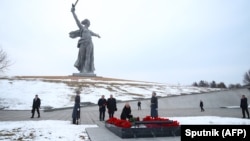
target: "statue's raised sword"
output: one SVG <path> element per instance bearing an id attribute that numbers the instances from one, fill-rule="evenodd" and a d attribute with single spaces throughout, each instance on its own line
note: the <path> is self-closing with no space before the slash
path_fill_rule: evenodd
<path id="1" fill-rule="evenodd" d="M 79 0 L 76 0 L 75 4 L 72 4 L 73 8 L 74 7 L 77 5 L 78 1 Z"/>

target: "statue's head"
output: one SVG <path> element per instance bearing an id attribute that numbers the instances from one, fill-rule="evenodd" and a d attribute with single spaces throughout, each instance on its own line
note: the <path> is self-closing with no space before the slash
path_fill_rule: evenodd
<path id="1" fill-rule="evenodd" d="M 85 19 L 80 23 L 88 27 L 90 26 L 90 21 L 87 19 Z"/>

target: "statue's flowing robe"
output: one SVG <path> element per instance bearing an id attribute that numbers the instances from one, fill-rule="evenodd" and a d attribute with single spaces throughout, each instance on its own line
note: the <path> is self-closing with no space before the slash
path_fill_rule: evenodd
<path id="1" fill-rule="evenodd" d="M 82 28 L 82 29 L 70 32 L 69 35 L 72 38 L 81 37 L 78 41 L 77 47 L 79 48 L 78 56 L 76 61 L 74 65 L 80 72 L 81 73 L 93 73 L 95 69 L 94 66 L 94 50 L 92 41 L 92 37 L 90 37 L 94 35 L 94 33 L 86 28 Z"/>

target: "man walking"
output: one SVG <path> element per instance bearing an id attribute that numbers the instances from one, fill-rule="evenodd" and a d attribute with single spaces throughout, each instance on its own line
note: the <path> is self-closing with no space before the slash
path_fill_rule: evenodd
<path id="1" fill-rule="evenodd" d="M 243 118 L 245 118 L 245 113 L 247 113 L 248 118 L 250 118 L 249 115 L 248 106 L 248 102 L 246 97 L 244 96 L 246 95 L 242 95 L 240 106 L 242 110 Z"/>
<path id="2" fill-rule="evenodd" d="M 40 103 L 40 99 L 37 94 L 36 96 L 35 94 L 35 98 L 33 99 L 32 112 L 31 110 L 32 114 L 31 118 L 34 118 L 35 110 L 37 110 L 38 116 L 39 119 L 40 117 L 40 112 L 39 112 L 41 101 Z"/>
<path id="3" fill-rule="evenodd" d="M 102 95 L 100 99 L 98 101 L 99 110 L 100 114 L 99 115 L 99 119 L 100 121 L 104 121 L 105 117 L 106 106 L 107 102 L 104 95 Z"/>
<path id="4" fill-rule="evenodd" d="M 138 109 L 139 110 L 141 110 L 141 103 L 140 99 L 137 103 Z"/>
<path id="5" fill-rule="evenodd" d="M 204 105 L 203 106 L 203 102 L 204 101 L 200 100 L 200 106 L 201 112 L 204 112 L 205 111 L 203 107 Z"/>

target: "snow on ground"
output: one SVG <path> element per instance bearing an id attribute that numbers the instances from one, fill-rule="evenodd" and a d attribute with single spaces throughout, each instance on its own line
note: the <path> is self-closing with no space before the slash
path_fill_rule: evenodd
<path id="1" fill-rule="evenodd" d="M 0 105 L 1 107 L 5 107 L 5 109 L 13 110 L 15 109 L 20 110 L 24 110 L 31 109 L 32 104 L 32 100 L 37 93 L 41 99 L 42 105 L 43 106 L 63 107 L 66 106 L 72 105 L 74 104 L 70 101 L 72 94 L 73 96 L 73 90 L 72 90 L 65 86 L 65 84 L 61 83 L 51 83 L 40 81 L 26 81 L 22 80 L 14 81 L 4 80 L 0 80 Z"/>
<path id="2" fill-rule="evenodd" d="M 50 106 L 55 108 L 60 107 L 67 107 L 73 105 L 72 97 L 75 97 L 75 90 L 80 88 L 74 85 L 70 86 L 65 82 L 71 82 L 72 80 L 65 79 L 58 82 L 50 82 L 34 79 L 21 80 L 7 79 L 0 79 L 0 109 L 3 108 L 9 110 L 31 110 L 32 100 L 37 93 L 42 101 L 42 106 Z M 218 90 L 218 89 L 201 88 L 181 86 L 174 86 L 155 83 L 132 82 L 128 81 L 110 81 L 106 82 L 98 80 L 79 80 L 77 81 L 85 84 L 81 92 L 82 96 L 81 102 L 89 102 L 96 103 L 100 96 L 103 95 L 108 98 L 111 93 L 119 100 L 130 100 L 136 98 L 150 98 L 152 91 L 156 91 L 158 96 L 162 96 L 187 94 Z M 85 128 L 98 128 L 98 125 L 75 125 L 70 122 L 72 121 L 46 120 L 41 120 L 39 121 L 0 121 L 0 140 L 10 141 L 13 140 L 32 140 L 41 141 L 45 140 L 54 141 L 58 140 L 63 141 L 73 140 L 76 141 L 80 140 L 89 141 Z M 209 116 L 204 116 L 198 117 L 166 117 L 171 120 L 175 120 L 179 121 L 181 125 L 196 124 L 210 124 L 237 125 L 250 125 L 250 119 L 245 119 Z"/>
<path id="3" fill-rule="evenodd" d="M 69 121 L 47 120 L 42 120 L 40 121 L 14 121 L 0 122 L 0 140 L 10 141 L 15 140 L 31 140 L 42 141 L 46 140 L 51 141 L 58 141 L 56 140 L 65 141 L 70 141 L 68 140 L 77 141 L 89 141 L 89 138 L 86 132 L 85 128 L 98 128 L 98 125 L 74 125 Z M 202 125 L 200 124 L 207 125 L 250 125 L 250 120 L 248 119 L 231 118 L 227 117 L 205 116 L 198 116 L 196 117 L 167 117 L 171 120 L 175 120 L 179 121 L 180 125 Z"/>
<path id="4" fill-rule="evenodd" d="M 84 128 L 99 127 L 95 125 L 74 125 L 68 121 L 47 120 L 42 120 L 40 121 L 28 121 L 0 122 L 0 140 L 10 141 L 15 140 L 30 140 L 42 141 L 46 140 L 55 141 L 59 140 L 62 141 L 75 141 L 82 140 L 86 141 L 88 140 L 88 136 Z"/>
<path id="5" fill-rule="evenodd" d="M 226 117 L 210 116 L 196 116 L 192 117 L 172 117 L 168 119 L 171 119 L 176 120 L 180 122 L 181 125 L 250 125 L 250 120 L 248 119 L 234 118 L 230 117 Z"/>
<path id="6" fill-rule="evenodd" d="M 103 95 L 108 98 L 111 93 L 118 100 L 122 101 L 138 99 L 139 98 L 150 98 L 153 90 L 156 92 L 158 96 L 167 96 L 174 95 L 189 94 L 203 92 L 216 91 L 220 89 L 202 88 L 187 86 L 177 86 L 166 84 L 152 83 L 132 81 L 106 81 L 86 79 L 82 80 L 81 79 L 76 81 L 65 79 L 58 80 L 28 79 L 18 79 L 2 78 L 0 81 L 0 109 L 9 110 L 30 110 L 32 105 L 32 100 L 37 93 L 41 100 L 41 109 L 45 106 L 56 108 L 66 107 L 73 106 L 74 102 L 75 91 L 79 89 L 81 90 L 81 102 L 86 102 L 97 103 L 97 100 Z"/>

